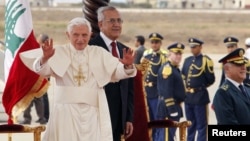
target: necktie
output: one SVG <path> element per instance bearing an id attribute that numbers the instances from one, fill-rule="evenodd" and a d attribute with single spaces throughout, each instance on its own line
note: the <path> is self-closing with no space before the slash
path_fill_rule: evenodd
<path id="1" fill-rule="evenodd" d="M 114 41 L 111 43 L 112 49 L 112 54 L 113 56 L 118 58 L 118 54 L 116 50 L 116 43 Z"/>
<path id="2" fill-rule="evenodd" d="M 249 97 L 244 88 L 243 85 L 239 85 L 239 87 L 241 91 L 244 95 L 245 97 L 249 99 Z"/>

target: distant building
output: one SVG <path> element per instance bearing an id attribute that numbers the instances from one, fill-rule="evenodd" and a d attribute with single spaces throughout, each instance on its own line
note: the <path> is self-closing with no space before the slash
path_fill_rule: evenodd
<path id="1" fill-rule="evenodd" d="M 170 8 L 168 9 L 176 8 L 180 8 L 199 9 L 237 9 L 241 9 L 250 8 L 250 0 L 133 0 L 134 5 L 135 4 L 142 3 L 147 3 L 151 4 L 153 8 Z"/>

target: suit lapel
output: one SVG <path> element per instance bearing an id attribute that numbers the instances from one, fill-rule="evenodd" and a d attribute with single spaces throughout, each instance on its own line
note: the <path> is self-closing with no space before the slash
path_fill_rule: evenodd
<path id="1" fill-rule="evenodd" d="M 104 41 L 100 35 L 99 33 L 98 35 L 96 35 L 92 40 L 91 39 L 89 44 L 92 45 L 94 44 L 95 45 L 101 46 L 105 49 L 110 52 L 107 46 Z M 117 41 L 117 45 L 120 56 L 120 58 L 123 58 L 123 48 L 125 48 L 125 46 L 121 43 Z"/>
<path id="2" fill-rule="evenodd" d="M 243 100 L 249 104 L 250 104 L 250 100 L 246 98 L 240 90 L 234 85 L 229 81 L 227 79 L 226 82 L 227 83 L 229 84 L 229 87 L 231 87 L 234 94 L 236 94 Z M 249 93 L 248 89 L 247 91 L 246 89 L 247 93 Z"/>
<path id="3" fill-rule="evenodd" d="M 120 56 L 120 58 L 123 58 L 123 51 L 122 50 L 123 48 L 121 43 L 117 41 L 117 45 Z"/>
<path id="4" fill-rule="evenodd" d="M 99 33 L 97 36 L 96 36 L 91 40 L 90 41 L 91 46 L 92 45 L 96 45 L 101 46 L 108 51 L 109 51 L 109 50 L 104 41 L 100 35 Z"/>

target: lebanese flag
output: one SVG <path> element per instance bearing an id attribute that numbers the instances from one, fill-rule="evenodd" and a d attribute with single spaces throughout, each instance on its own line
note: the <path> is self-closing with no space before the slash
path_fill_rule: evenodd
<path id="1" fill-rule="evenodd" d="M 34 35 L 33 30 L 32 19 L 30 7 L 28 0 L 5 0 L 6 11 L 5 12 L 5 58 L 4 62 L 5 78 L 5 87 L 3 92 L 2 101 L 5 111 L 9 115 L 8 124 L 12 124 L 16 122 L 15 120 L 20 113 L 24 111 L 33 99 L 35 97 L 41 97 L 47 90 L 49 85 L 47 80 L 26 67 L 21 60 L 19 54 L 22 52 L 33 49 L 39 48 L 39 45 Z"/>

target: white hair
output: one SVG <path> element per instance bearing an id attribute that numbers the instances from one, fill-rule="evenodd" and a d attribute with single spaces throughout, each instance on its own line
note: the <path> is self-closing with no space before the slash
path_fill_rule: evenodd
<path id="1" fill-rule="evenodd" d="M 98 8 L 97 13 L 97 17 L 98 21 L 100 21 L 104 20 L 105 16 L 104 15 L 104 11 L 113 10 L 113 11 L 117 11 L 117 9 L 115 7 L 111 6 L 107 5 L 109 6 L 103 6 Z"/>
<path id="2" fill-rule="evenodd" d="M 89 30 L 89 32 L 92 32 L 92 28 L 90 23 L 86 18 L 82 17 L 77 17 L 73 19 L 68 23 L 67 28 L 67 32 L 71 32 L 73 28 L 73 26 L 80 25 L 87 25 L 87 26 Z"/>

